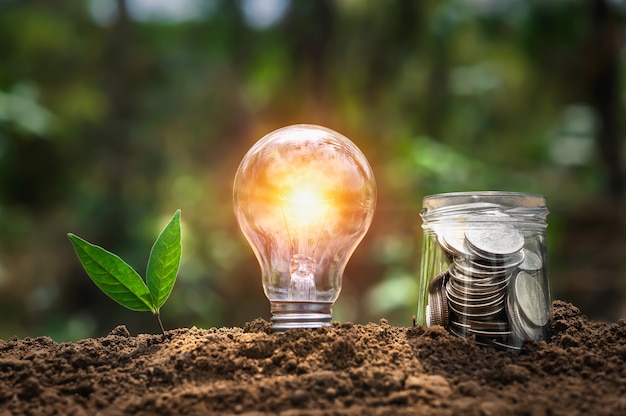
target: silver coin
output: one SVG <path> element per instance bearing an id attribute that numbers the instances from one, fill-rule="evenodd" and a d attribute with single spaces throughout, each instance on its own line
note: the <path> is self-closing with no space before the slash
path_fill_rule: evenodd
<path id="1" fill-rule="evenodd" d="M 464 299 L 448 294 L 448 302 L 458 310 L 471 311 L 476 311 L 488 309 L 496 307 L 504 303 L 504 298 L 505 294 L 503 293 L 496 296 L 481 302 L 474 300 L 468 301 Z"/>
<path id="2" fill-rule="evenodd" d="M 435 325 L 443 325 L 443 316 L 441 310 L 441 300 L 435 295 L 429 293 L 429 299 L 427 307 L 427 326 L 429 327 Z"/>
<path id="3" fill-rule="evenodd" d="M 457 319 L 453 319 L 452 321 L 451 319 L 450 325 L 455 327 L 456 328 L 464 330 L 468 330 L 472 327 L 470 325 L 465 322 L 467 321 L 461 322 Z"/>
<path id="4" fill-rule="evenodd" d="M 489 331 L 493 331 L 510 332 L 510 325 L 507 318 L 504 316 L 503 320 L 497 321 L 499 320 L 482 321 L 474 320 L 467 320 L 466 323 L 468 326 L 477 330 Z"/>
<path id="5" fill-rule="evenodd" d="M 503 267 L 507 269 L 511 269 L 517 267 L 522 263 L 523 263 L 525 257 L 524 254 L 524 249 L 521 250 L 516 252 L 505 260 L 503 263 Z"/>
<path id="6" fill-rule="evenodd" d="M 467 243 L 468 247 L 468 250 L 470 250 L 474 256 L 473 261 L 477 263 L 490 264 L 496 267 L 510 267 L 516 263 L 519 264 L 523 259 L 519 252 L 515 252 L 511 254 L 506 255 L 481 251 L 475 247 Z"/>
<path id="7" fill-rule="evenodd" d="M 526 323 L 522 323 L 519 327 L 516 335 L 520 340 L 524 340 L 529 339 L 538 340 L 543 338 L 543 328 L 530 325 Z M 513 309 L 517 311 L 517 314 L 522 320 L 523 318 L 519 309 L 519 305 L 513 303 Z"/>
<path id="8" fill-rule="evenodd" d="M 450 313 L 449 308 L 449 304 L 447 298 L 445 294 L 445 288 L 442 288 L 441 294 L 440 295 L 442 310 L 442 321 L 443 321 L 442 325 L 446 328 L 448 327 L 449 323 L 449 317 Z"/>
<path id="9" fill-rule="evenodd" d="M 456 283 L 470 289 L 484 290 L 487 287 L 491 287 L 499 285 L 503 282 L 509 281 L 508 280 L 513 273 L 507 273 L 504 271 L 498 274 L 484 275 L 479 276 L 461 272 L 461 271 L 451 268 L 450 278 Z"/>
<path id="10" fill-rule="evenodd" d="M 536 327 L 526 326 L 522 329 L 524 329 L 526 335 L 526 339 L 538 340 L 543 339 L 545 338 L 544 333 L 544 329 L 540 327 Z"/>
<path id="11" fill-rule="evenodd" d="M 499 291 L 492 294 L 475 296 L 468 296 L 465 294 L 457 292 L 452 288 L 451 288 L 449 284 L 446 288 L 446 295 L 449 301 L 453 301 L 459 304 L 475 305 L 479 305 L 493 301 L 505 295 L 504 291 Z"/>
<path id="12" fill-rule="evenodd" d="M 465 275 L 474 277 L 479 278 L 488 278 L 496 276 L 502 276 L 506 273 L 504 268 L 493 268 L 488 270 L 479 268 L 475 266 L 475 264 L 464 259 L 459 259 L 455 261 L 451 267 L 454 271 L 458 271 Z"/>
<path id="13" fill-rule="evenodd" d="M 449 305 L 446 294 L 446 287 L 448 283 L 449 279 L 449 274 L 447 272 L 443 274 L 438 296 L 440 300 L 441 304 L 442 321 L 443 321 L 442 325 L 446 328 L 448 327 L 449 319 Z"/>
<path id="14" fill-rule="evenodd" d="M 468 256 L 472 254 L 467 247 L 465 243 L 465 227 L 460 227 L 449 227 L 443 230 L 440 236 L 440 244 L 447 248 L 453 255 Z"/>
<path id="15" fill-rule="evenodd" d="M 524 237 L 522 233 L 514 227 L 503 225 L 491 225 L 479 227 L 470 227 L 465 230 L 465 237 L 468 246 L 475 248 L 478 252 L 496 256 L 506 256 L 511 255 L 522 249 L 524 242 Z"/>
<path id="16" fill-rule="evenodd" d="M 479 345 L 487 347 L 494 347 L 495 343 L 495 340 L 491 338 L 484 337 L 480 337 L 476 336 L 475 338 L 475 342 L 478 346 Z"/>
<path id="17" fill-rule="evenodd" d="M 488 301 L 494 300 L 501 296 L 502 292 L 496 292 L 493 294 L 488 295 L 489 297 L 479 295 L 475 294 L 468 294 L 457 291 L 453 288 L 446 288 L 446 298 L 450 303 L 454 302 L 456 305 L 460 305 L 479 306 L 485 303 L 484 299 L 488 299 Z"/>
<path id="18" fill-rule="evenodd" d="M 460 283 L 467 285 L 470 285 L 476 283 L 494 283 L 502 280 L 506 278 L 507 274 L 505 269 L 492 271 L 488 272 L 475 270 L 461 266 L 457 266 L 454 262 L 450 268 L 450 277 Z"/>
<path id="19" fill-rule="evenodd" d="M 521 351 L 521 342 L 517 343 L 513 341 L 503 342 L 499 342 L 495 340 L 492 341 L 493 346 L 499 347 L 502 348 L 510 349 L 518 351 Z M 511 338 L 510 336 L 509 339 Z"/>
<path id="20" fill-rule="evenodd" d="M 547 302 L 541 286 L 535 277 L 522 270 L 515 278 L 514 290 L 516 303 L 524 317 L 535 327 L 542 327 L 546 325 L 549 319 L 549 310 Z"/>
<path id="21" fill-rule="evenodd" d="M 500 313 L 482 320 L 457 315 L 453 311 L 452 317 L 450 321 L 448 330 L 455 335 L 465 338 L 469 338 L 470 336 L 474 336 L 474 340 L 478 345 L 492 346 L 497 342 L 506 344 L 511 337 L 512 333 L 509 323 L 504 314 Z"/>
<path id="22" fill-rule="evenodd" d="M 454 280 L 450 280 L 447 287 L 447 290 L 454 293 L 458 297 L 478 300 L 486 298 L 495 294 L 504 292 L 506 288 L 506 282 L 503 286 L 481 287 L 476 287 L 476 285 L 470 286 L 466 286 L 459 284 Z"/>
<path id="23" fill-rule="evenodd" d="M 545 330 L 544 328 L 535 326 L 527 322 L 521 312 L 517 303 L 509 297 L 506 303 L 506 310 L 511 322 L 511 328 L 513 332 L 512 337 L 517 341 L 515 345 L 521 345 L 524 340 L 531 339 L 536 340 L 543 339 Z"/>
<path id="24" fill-rule="evenodd" d="M 459 328 L 458 328 L 451 326 L 449 329 L 450 333 L 452 333 L 452 334 L 462 338 L 467 338 L 469 337 L 469 333 L 467 329 Z"/>
<path id="25" fill-rule="evenodd" d="M 445 292 L 447 297 L 449 300 L 461 305 L 478 306 L 491 303 L 503 297 L 506 293 L 506 291 L 502 290 L 492 292 L 476 293 L 478 292 L 466 293 L 458 290 L 450 284 L 446 288 Z"/>
<path id="26" fill-rule="evenodd" d="M 496 288 L 503 289 L 507 287 L 510 280 L 512 274 L 507 274 L 502 277 L 488 279 L 484 279 L 475 283 L 473 288 L 480 290 L 495 290 Z"/>
<path id="27" fill-rule="evenodd" d="M 462 317 L 470 318 L 483 319 L 495 316 L 499 313 L 504 309 L 504 305 L 498 305 L 497 307 L 487 308 L 485 310 L 475 311 L 477 312 L 472 311 L 462 310 L 457 309 L 452 303 L 449 303 L 449 307 L 451 311 Z"/>
<path id="28" fill-rule="evenodd" d="M 481 280 L 481 279 L 472 276 L 457 272 L 453 272 L 455 273 L 451 273 L 451 280 L 459 286 L 463 286 L 471 290 L 475 284 Z"/>
<path id="29" fill-rule="evenodd" d="M 429 295 L 429 301 L 426 307 L 426 323 L 428 327 L 436 325 L 442 325 L 443 319 L 440 311 L 438 299 Z"/>
<path id="30" fill-rule="evenodd" d="M 429 285 L 429 293 L 436 294 L 438 293 L 443 285 L 444 279 L 446 279 L 449 273 L 448 270 L 447 270 L 442 273 L 439 274 L 432 279 Z"/>
<path id="31" fill-rule="evenodd" d="M 494 338 L 499 338 L 499 339 L 507 337 L 511 334 L 511 330 L 495 331 L 488 331 L 478 330 L 468 325 L 459 322 L 453 321 L 450 328 L 456 330 L 457 334 L 461 336 L 468 337 L 472 334 L 483 340 Z"/>
<path id="32" fill-rule="evenodd" d="M 443 237 L 443 233 L 439 233 L 438 235 L 437 233 L 437 242 L 441 248 L 447 258 L 451 263 L 456 253 L 446 242 Z"/>
<path id="33" fill-rule="evenodd" d="M 482 304 L 472 304 L 458 303 L 450 298 L 448 299 L 450 308 L 460 313 L 465 316 L 490 316 L 496 311 L 502 311 L 504 304 L 504 296 L 488 303 Z"/>
<path id="34" fill-rule="evenodd" d="M 506 288 L 506 283 L 504 286 L 500 286 L 496 285 L 487 287 L 482 287 L 475 285 L 469 286 L 458 283 L 456 280 L 451 279 L 447 286 L 447 290 L 455 294 L 461 298 L 469 298 L 478 300 L 483 299 L 492 295 L 503 292 Z"/>
<path id="35" fill-rule="evenodd" d="M 512 331 L 508 330 L 497 331 L 487 330 L 482 330 L 476 329 L 472 327 L 467 331 L 471 334 L 474 334 L 478 336 L 488 337 L 493 338 L 504 338 L 509 337 L 512 333 Z"/>
<path id="36" fill-rule="evenodd" d="M 502 258 L 492 259 L 486 259 L 482 257 L 470 256 L 468 257 L 460 257 L 455 259 L 457 263 L 461 263 L 467 267 L 475 269 L 490 272 L 488 271 L 504 270 L 507 266 L 505 262 L 504 262 Z"/>
<path id="37" fill-rule="evenodd" d="M 522 249 L 523 257 L 523 261 L 519 265 L 519 269 L 527 271 L 535 271 L 539 270 L 543 267 L 543 263 L 540 256 L 533 252 L 527 249 Z"/>
<path id="38" fill-rule="evenodd" d="M 446 327 L 448 320 L 448 311 L 447 300 L 444 291 L 444 286 L 447 280 L 448 275 L 447 271 L 440 274 L 433 279 L 430 284 L 429 289 L 427 311 L 427 326 L 438 325 Z"/>
<path id="39" fill-rule="evenodd" d="M 512 333 L 513 331 L 512 337 L 517 339 L 522 340 L 526 339 L 526 334 L 523 328 L 526 326 L 524 323 L 516 306 L 516 304 L 511 297 L 507 297 L 505 304 L 505 309 L 510 322 Z"/>

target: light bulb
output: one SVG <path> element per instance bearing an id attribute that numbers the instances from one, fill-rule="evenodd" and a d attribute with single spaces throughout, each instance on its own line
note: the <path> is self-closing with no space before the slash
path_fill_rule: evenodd
<path id="1" fill-rule="evenodd" d="M 311 328 L 331 325 L 332 306 L 340 294 L 344 270 L 348 261 L 370 226 L 376 205 L 376 185 L 372 170 L 366 158 L 353 142 L 335 131 L 316 125 L 293 125 L 276 130 L 263 137 L 249 150 L 242 160 L 235 177 L 233 192 L 234 209 L 240 228 L 250 244 L 260 264 L 264 292 L 271 304 L 273 330 L 279 332 L 292 328 Z"/>

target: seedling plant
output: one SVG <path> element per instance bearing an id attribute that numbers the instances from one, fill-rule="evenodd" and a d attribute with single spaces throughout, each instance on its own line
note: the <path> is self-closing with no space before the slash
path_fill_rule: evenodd
<path id="1" fill-rule="evenodd" d="M 71 233 L 68 236 L 84 269 L 93 282 L 107 295 L 122 306 L 135 311 L 150 311 L 157 319 L 161 331 L 165 333 L 160 314 L 160 309 L 169 297 L 174 285 L 179 270 L 181 255 L 181 232 L 180 219 L 181 213 L 178 209 L 172 218 L 157 238 L 150 252 L 146 273 L 145 283 L 142 278 L 134 269 L 118 256 Z"/>

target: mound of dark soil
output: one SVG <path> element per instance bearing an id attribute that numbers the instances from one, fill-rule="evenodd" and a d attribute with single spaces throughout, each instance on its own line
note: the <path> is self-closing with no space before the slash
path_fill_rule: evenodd
<path id="1" fill-rule="evenodd" d="M 550 342 L 528 342 L 521 352 L 496 350 L 450 335 L 441 328 L 398 328 L 385 323 L 362 325 L 336 323 L 332 328 L 292 331 L 279 335 L 270 333 L 268 321 L 257 320 L 241 328 L 217 329 L 177 329 L 162 335 L 130 335 L 124 326 L 116 327 L 107 337 L 70 343 L 55 343 L 48 337 L 0 340 L 0 414 L 75 414 L 80 415 L 139 414 L 245 414 L 278 413 L 282 415 L 370 415 L 461 414 L 492 415 L 515 414 L 533 415 L 554 414 L 626 414 L 626 319 L 614 324 L 589 321 L 572 305 L 557 301 L 553 305 Z"/>

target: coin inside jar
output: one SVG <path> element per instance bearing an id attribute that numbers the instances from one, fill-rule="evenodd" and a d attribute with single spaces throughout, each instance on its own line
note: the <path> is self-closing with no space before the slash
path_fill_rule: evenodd
<path id="1" fill-rule="evenodd" d="M 506 311 L 511 323 L 511 327 L 513 332 L 512 336 L 518 340 L 516 344 L 525 339 L 540 339 L 543 334 L 543 328 L 532 325 L 527 322 L 522 315 L 519 309 L 519 305 L 509 296 L 506 303 Z"/>
<path id="2" fill-rule="evenodd" d="M 481 307 L 474 309 L 470 309 L 467 307 L 463 307 L 457 308 L 452 302 L 449 305 L 450 310 L 454 312 L 459 316 L 469 318 L 480 319 L 484 319 L 492 317 L 504 310 L 504 304 L 500 303 L 496 305 L 481 306 Z"/>
<path id="3" fill-rule="evenodd" d="M 455 271 L 457 275 L 461 275 L 468 276 L 474 278 L 490 278 L 498 276 L 503 276 L 506 274 L 504 268 L 495 268 L 488 270 L 478 268 L 474 267 L 472 263 L 462 260 L 458 260 L 460 261 L 455 261 L 451 267 Z"/>
<path id="4" fill-rule="evenodd" d="M 446 327 L 448 326 L 449 314 L 447 300 L 444 292 L 446 283 L 450 274 L 447 271 L 440 274 L 431 281 L 429 288 L 428 304 L 426 309 L 428 326 L 435 325 L 440 325 Z"/>
<path id="5" fill-rule="evenodd" d="M 511 255 L 522 249 L 524 242 L 524 238 L 521 232 L 512 226 L 500 225 L 489 225 L 491 226 L 469 227 L 465 230 L 465 237 L 468 246 L 474 248 L 477 252 L 485 254 L 488 256 L 504 256 Z"/>
<path id="6" fill-rule="evenodd" d="M 471 254 L 465 242 L 465 227 L 451 227 L 443 230 L 441 234 L 438 239 L 440 245 L 454 256 L 467 256 Z"/>
<path id="7" fill-rule="evenodd" d="M 486 304 L 501 298 L 505 295 L 505 292 L 501 290 L 495 291 L 491 294 L 483 295 L 482 293 L 478 296 L 474 295 L 474 296 L 458 291 L 449 283 L 446 287 L 446 295 L 449 301 L 459 304 L 476 305 L 476 306 Z"/>
<path id="8" fill-rule="evenodd" d="M 543 263 L 541 259 L 537 254 L 532 251 L 527 249 L 523 249 L 523 261 L 519 265 L 519 269 L 527 271 L 534 271 L 539 270 L 543 267 Z"/>
<path id="9" fill-rule="evenodd" d="M 515 279 L 515 285 L 514 290 L 516 303 L 524 317 L 533 325 L 537 327 L 542 327 L 547 324 L 549 317 L 549 310 L 544 296 L 543 291 L 536 278 L 525 271 L 521 271 Z"/>

